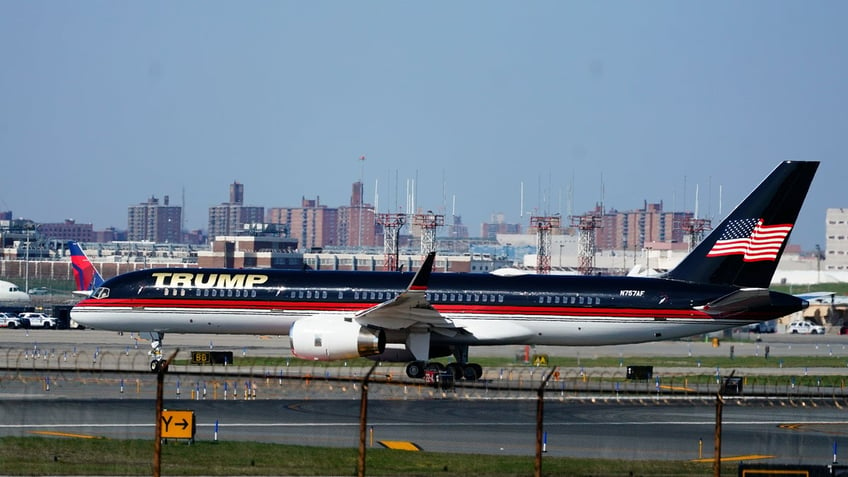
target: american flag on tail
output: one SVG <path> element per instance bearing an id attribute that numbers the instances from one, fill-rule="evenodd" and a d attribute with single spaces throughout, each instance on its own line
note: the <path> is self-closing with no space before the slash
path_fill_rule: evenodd
<path id="1" fill-rule="evenodd" d="M 764 225 L 762 219 L 750 218 L 729 221 L 712 249 L 707 253 L 707 257 L 714 257 L 738 254 L 743 256 L 743 260 L 747 262 L 770 260 L 776 260 L 784 241 L 793 227 L 793 224 Z"/>

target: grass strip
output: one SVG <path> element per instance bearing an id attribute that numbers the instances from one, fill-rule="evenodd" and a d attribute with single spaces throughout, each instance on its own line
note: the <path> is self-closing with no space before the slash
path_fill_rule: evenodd
<path id="1" fill-rule="evenodd" d="M 162 447 L 161 466 L 162 475 L 195 475 L 214 476 L 247 475 L 356 475 L 357 453 L 356 449 L 309 447 L 250 442 L 197 442 L 191 444 L 173 441 Z M 147 440 L 73 439 L 34 437 L 5 437 L 0 440 L 0 473 L 7 475 L 92 475 L 132 476 L 151 475 L 153 467 L 153 443 Z M 396 451 L 379 448 L 368 448 L 366 464 L 367 475 L 382 476 L 395 475 L 414 476 L 465 476 L 500 477 L 533 475 L 534 457 L 502 456 Z M 712 475 L 712 464 L 683 461 L 633 461 L 553 457 L 544 456 L 543 473 L 548 475 L 615 476 L 687 476 Z M 736 474 L 736 463 L 726 463 L 721 467 L 724 475 Z"/>

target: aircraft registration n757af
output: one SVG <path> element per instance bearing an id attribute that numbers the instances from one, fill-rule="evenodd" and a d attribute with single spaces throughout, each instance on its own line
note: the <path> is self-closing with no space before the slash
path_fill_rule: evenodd
<path id="1" fill-rule="evenodd" d="M 466 379 L 479 379 L 483 368 L 468 361 L 469 346 L 493 345 L 540 345 L 595 346 L 674 339 L 777 318 L 807 307 L 806 300 L 767 289 L 816 171 L 819 162 L 789 161 L 782 163 L 671 271 L 656 277 L 523 275 L 499 276 L 490 274 L 432 273 L 434 254 L 428 255 L 417 272 L 289 271 L 266 269 L 151 269 L 132 272 L 109 279 L 72 309 L 71 316 L 76 322 L 98 329 L 154 333 L 154 351 L 159 351 L 165 333 L 289 334 L 293 355 L 310 360 L 340 360 L 363 356 L 388 361 L 408 362 L 407 375 L 420 378 L 428 368 L 439 369 L 442 365 L 428 360 L 454 355 L 448 371 Z M 151 370 L 158 368 L 162 352 L 152 354 Z"/>

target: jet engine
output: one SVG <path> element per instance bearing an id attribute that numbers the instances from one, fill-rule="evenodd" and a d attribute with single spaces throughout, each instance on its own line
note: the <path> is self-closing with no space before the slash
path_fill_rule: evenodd
<path id="1" fill-rule="evenodd" d="M 375 330 L 364 327 L 355 322 L 342 319 L 338 317 L 320 316 L 298 319 L 290 329 L 290 339 L 293 354 L 298 358 L 325 361 L 347 359 L 376 355 L 384 352 L 386 344 L 385 333 L 381 330 Z"/>

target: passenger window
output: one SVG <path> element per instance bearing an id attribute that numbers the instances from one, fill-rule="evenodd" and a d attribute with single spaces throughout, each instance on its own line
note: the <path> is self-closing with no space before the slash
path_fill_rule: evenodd
<path id="1" fill-rule="evenodd" d="M 484 294 L 482 297 L 482 302 L 485 303 L 487 302 L 487 295 Z"/>
<path id="2" fill-rule="evenodd" d="M 326 291 L 322 291 L 322 299 L 326 299 L 327 297 L 327 293 Z"/>
<path id="3" fill-rule="evenodd" d="M 217 295 L 217 289 L 212 289 L 211 294 L 212 297 L 216 297 Z"/>
<path id="4" fill-rule="evenodd" d="M 504 301 L 504 296 L 502 295 L 498 295 L 498 301 L 499 303 L 503 303 Z"/>

